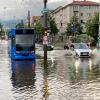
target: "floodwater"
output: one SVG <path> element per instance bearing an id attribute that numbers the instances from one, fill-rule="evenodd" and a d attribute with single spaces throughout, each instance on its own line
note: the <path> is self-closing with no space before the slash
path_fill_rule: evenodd
<path id="1" fill-rule="evenodd" d="M 11 61 L 8 54 L 7 47 L 7 42 L 3 41 L 1 42 L 0 43 L 0 100 L 100 100 L 100 58 L 98 57 L 91 59 L 93 58 L 83 58 L 77 59 L 70 57 L 63 56 L 59 57 L 57 57 L 57 53 L 55 58 L 54 55 L 52 59 L 52 57 L 48 59 L 48 64 L 45 68 L 44 66 L 43 59 L 36 59 L 36 61 Z M 62 51 L 59 51 L 58 54 L 59 56 L 59 52 L 62 53 Z"/>

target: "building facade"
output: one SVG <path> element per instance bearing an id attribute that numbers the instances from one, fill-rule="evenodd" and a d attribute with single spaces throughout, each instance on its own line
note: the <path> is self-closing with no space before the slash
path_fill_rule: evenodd
<path id="1" fill-rule="evenodd" d="M 90 1 L 85 1 L 87 0 L 81 1 L 77 1 L 79 0 L 75 1 L 75 0 L 73 2 L 63 7 L 59 7 L 53 11 L 52 16 L 54 18 L 56 23 L 59 30 L 59 32 L 60 34 L 65 32 L 66 30 L 67 23 L 71 22 L 70 21 L 70 18 L 73 16 L 75 16 L 78 21 L 80 21 L 83 26 L 84 26 L 84 22 L 85 24 L 90 17 L 91 15 L 92 17 L 95 13 L 99 12 L 99 3 L 94 2 Z"/>

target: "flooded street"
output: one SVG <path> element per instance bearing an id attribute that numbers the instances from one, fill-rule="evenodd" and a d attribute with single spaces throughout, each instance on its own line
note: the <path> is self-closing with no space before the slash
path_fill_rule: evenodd
<path id="1" fill-rule="evenodd" d="M 65 51 L 63 50 L 59 50 L 49 51 L 50 56 L 51 55 L 48 60 L 48 66 L 46 67 L 44 67 L 43 63 L 43 59 L 36 59 L 36 61 L 11 61 L 8 54 L 7 47 L 7 43 L 6 41 L 2 41 L 1 43 L 0 41 L 0 100 L 100 100 L 100 59 L 99 57 L 93 58 L 80 58 L 76 59 L 72 57 L 68 57 L 64 55 L 65 53 Z"/>

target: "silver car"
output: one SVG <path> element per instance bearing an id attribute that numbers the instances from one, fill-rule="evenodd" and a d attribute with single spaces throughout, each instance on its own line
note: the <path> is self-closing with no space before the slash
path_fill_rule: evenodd
<path id="1" fill-rule="evenodd" d="M 88 47 L 86 43 L 72 43 L 70 46 L 71 49 L 75 51 L 76 55 L 76 56 L 83 57 L 91 57 L 92 55 L 92 50 Z"/>

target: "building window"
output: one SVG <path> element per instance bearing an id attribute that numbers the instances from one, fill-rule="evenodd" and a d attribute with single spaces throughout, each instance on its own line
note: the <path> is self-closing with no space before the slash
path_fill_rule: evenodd
<path id="1" fill-rule="evenodd" d="M 90 17 L 91 15 L 91 13 L 87 13 L 87 16 Z"/>
<path id="2" fill-rule="evenodd" d="M 61 25 L 62 28 L 62 22 L 60 23 Z"/>
<path id="3" fill-rule="evenodd" d="M 83 16 L 83 13 L 81 13 L 81 16 Z"/>
<path id="4" fill-rule="evenodd" d="M 78 11 L 78 6 L 76 5 L 73 6 L 73 11 Z"/>
<path id="5" fill-rule="evenodd" d="M 62 14 L 59 15 L 62 16 Z"/>
<path id="6" fill-rule="evenodd" d="M 82 19 L 81 22 L 82 23 L 84 23 Z"/>

